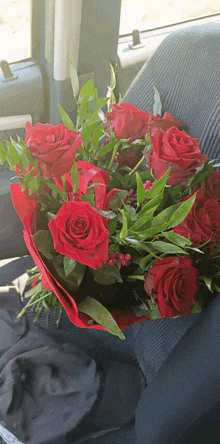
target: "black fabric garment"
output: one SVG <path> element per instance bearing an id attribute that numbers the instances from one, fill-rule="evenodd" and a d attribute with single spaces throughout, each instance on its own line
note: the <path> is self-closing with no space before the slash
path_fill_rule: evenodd
<path id="1" fill-rule="evenodd" d="M 136 405 L 146 384 L 138 365 L 134 360 L 130 363 L 124 358 L 117 360 L 104 353 L 97 353 L 96 361 L 84 351 L 90 336 L 81 336 L 80 332 L 88 332 L 88 330 L 76 328 L 65 315 L 62 323 L 67 325 L 71 334 L 65 331 L 65 326 L 54 333 L 48 328 L 33 323 L 34 316 L 31 312 L 20 319 L 15 319 L 21 309 L 21 305 L 18 293 L 13 289 L 6 293 L 1 293 L 0 304 L 0 418 L 11 432 L 24 443 L 33 444 L 66 444 L 92 436 L 99 436 L 100 432 L 110 434 L 122 427 L 134 422 Z M 0 268 L 1 273 L 0 286 L 5 284 L 19 277 L 26 269 L 33 265 L 32 258 L 24 257 L 15 260 L 11 263 Z M 53 314 L 50 313 L 48 320 L 52 326 Z M 75 338 L 73 326 L 78 335 L 78 342 Z M 45 322 L 44 316 L 41 323 Z"/>

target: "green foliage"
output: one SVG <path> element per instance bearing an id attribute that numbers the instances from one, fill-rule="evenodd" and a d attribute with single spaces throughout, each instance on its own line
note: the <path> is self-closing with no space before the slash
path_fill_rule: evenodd
<path id="1" fill-rule="evenodd" d="M 146 198 L 146 192 L 142 181 L 140 176 L 137 171 L 136 173 L 137 189 L 137 197 L 138 205 L 140 205 Z"/>
<path id="2" fill-rule="evenodd" d="M 0 162 L 2 165 L 5 161 L 7 157 L 7 152 L 3 144 L 0 142 Z"/>
<path id="3" fill-rule="evenodd" d="M 76 261 L 66 256 L 64 256 L 64 271 L 66 276 L 68 276 L 75 268 L 77 263 L 76 262 Z"/>
<path id="4" fill-rule="evenodd" d="M 94 277 L 95 282 L 96 282 L 103 285 L 108 285 L 116 283 L 122 283 L 123 281 L 121 277 L 120 272 L 117 266 L 118 265 L 111 266 L 107 263 L 105 263 L 102 267 L 97 270 L 90 269 Z"/>
<path id="5" fill-rule="evenodd" d="M 79 90 L 79 83 L 77 71 L 75 66 L 73 62 L 70 59 L 70 68 L 71 84 L 73 92 L 74 97 L 76 98 L 77 95 Z"/>
<path id="6" fill-rule="evenodd" d="M 148 198 L 146 199 L 151 199 L 155 197 L 162 191 L 163 191 L 166 185 L 169 178 L 169 176 L 171 169 L 168 169 L 168 170 L 161 178 L 156 181 L 155 182 L 152 187 L 147 193 L 146 197 Z"/>
<path id="7" fill-rule="evenodd" d="M 54 248 L 52 236 L 49 230 L 40 230 L 35 234 L 33 235 L 33 239 L 36 246 L 39 252 L 40 251 L 46 258 L 50 259 L 52 259 L 54 258 L 55 250 Z"/>
<path id="8" fill-rule="evenodd" d="M 88 296 L 86 298 L 77 305 L 78 310 L 86 314 L 96 321 L 97 323 L 101 325 L 110 333 L 117 336 L 121 339 L 125 339 L 124 335 L 121 331 L 116 322 L 110 313 L 101 303 L 94 299 Z"/>
<path id="9" fill-rule="evenodd" d="M 71 119 L 66 112 L 59 103 L 58 105 L 59 111 L 61 119 L 64 125 L 70 130 L 75 130 L 74 124 L 73 123 Z"/>

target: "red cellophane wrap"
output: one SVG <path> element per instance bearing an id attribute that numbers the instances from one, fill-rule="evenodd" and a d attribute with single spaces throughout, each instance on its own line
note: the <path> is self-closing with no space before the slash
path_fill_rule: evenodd
<path id="1" fill-rule="evenodd" d="M 54 277 L 43 261 L 36 247 L 32 236 L 37 232 L 37 222 L 38 200 L 37 195 L 28 196 L 28 193 L 23 192 L 20 184 L 11 184 L 11 194 L 13 205 L 24 226 L 23 236 L 28 250 L 44 279 L 47 284 L 55 294 L 67 313 L 69 320 L 78 327 L 102 330 L 106 330 L 100 325 L 88 325 L 90 317 L 78 311 L 76 303 L 69 294 Z M 80 178 L 80 189 L 85 193 L 89 180 L 107 185 L 107 177 L 103 177 L 98 168 L 86 162 L 77 162 L 78 169 L 83 168 L 84 177 Z M 120 329 L 124 329 L 136 322 L 143 322 L 150 319 L 147 316 L 137 317 L 132 310 L 126 311 L 110 311 Z M 107 209 L 109 200 L 119 189 L 112 190 L 105 196 L 106 191 L 104 186 L 99 186 L 95 187 L 96 208 Z M 70 175 L 66 174 L 67 183 L 70 183 Z M 60 181 L 55 179 L 56 184 L 62 188 Z"/>

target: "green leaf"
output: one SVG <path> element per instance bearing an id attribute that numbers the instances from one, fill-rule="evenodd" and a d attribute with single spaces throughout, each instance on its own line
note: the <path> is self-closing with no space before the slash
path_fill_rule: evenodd
<path id="1" fill-rule="evenodd" d="M 100 118 L 98 112 L 99 111 L 96 111 L 86 119 L 84 124 L 84 128 L 88 127 L 95 123 L 99 123 L 100 122 Z"/>
<path id="2" fill-rule="evenodd" d="M 51 189 L 58 193 L 62 198 L 63 199 L 65 200 L 65 193 L 62 191 L 60 189 L 54 182 L 47 180 L 47 186 Z"/>
<path id="3" fill-rule="evenodd" d="M 30 174 L 27 174 L 23 182 L 22 186 L 22 190 L 24 191 L 28 185 L 30 181 L 31 180 L 35 173 L 37 168 L 33 168 L 29 173 Z"/>
<path id="4" fill-rule="evenodd" d="M 102 133 L 103 129 L 101 125 L 99 125 L 95 130 L 93 134 L 91 144 L 93 152 L 94 154 L 97 150 L 99 145 L 100 139 L 100 137 Z"/>
<path id="5" fill-rule="evenodd" d="M 146 266 L 150 260 L 151 260 L 153 255 L 150 253 L 148 255 L 141 259 L 140 263 L 140 267 L 144 270 L 145 270 Z"/>
<path id="6" fill-rule="evenodd" d="M 66 256 L 64 256 L 64 271 L 66 276 L 67 276 L 73 271 L 76 266 L 76 261 Z"/>
<path id="7" fill-rule="evenodd" d="M 65 275 L 64 268 L 64 256 L 60 254 L 56 254 L 51 262 L 51 267 L 54 267 L 50 270 L 53 271 L 54 269 L 54 274 L 56 278 L 56 273 L 57 273 L 59 277 L 65 281 L 65 288 L 66 290 L 71 292 L 76 291 L 79 287 L 81 283 L 85 273 L 86 268 L 83 264 L 76 262 L 75 268 L 74 268 L 68 276 Z"/>
<path id="8" fill-rule="evenodd" d="M 61 119 L 64 125 L 70 130 L 75 130 L 74 125 L 71 119 L 64 109 L 62 107 L 59 103 L 58 106 Z"/>
<path id="9" fill-rule="evenodd" d="M 170 221 L 173 215 L 177 210 L 180 207 L 181 203 L 178 203 L 167 208 L 160 212 L 154 219 L 152 225 L 152 227 L 155 227 L 162 224 L 163 223 L 167 223 L 167 226 L 170 226 Z"/>
<path id="10" fill-rule="evenodd" d="M 148 239 L 156 235 L 157 234 L 162 233 L 167 227 L 167 221 L 166 223 L 162 223 L 162 224 L 155 227 L 150 228 L 143 233 L 143 237 L 141 234 L 141 239 L 144 240 Z"/>
<path id="11" fill-rule="evenodd" d="M 121 277 L 120 272 L 117 266 L 118 265 L 111 266 L 107 263 L 105 263 L 102 267 L 97 270 L 91 269 L 91 271 L 94 277 L 94 280 L 98 283 L 104 285 L 109 285 L 115 283 L 123 283 L 123 281 Z"/>
<path id="12" fill-rule="evenodd" d="M 108 230 L 110 235 L 113 235 L 116 229 L 118 220 L 118 219 L 117 215 L 115 218 L 111 219 L 110 223 L 108 225 Z"/>
<path id="13" fill-rule="evenodd" d="M 171 168 L 169 168 L 165 174 L 159 179 L 154 183 L 152 187 L 146 194 L 147 199 L 151 199 L 158 195 L 161 191 L 163 191 L 169 178 L 169 173 L 170 175 Z"/>
<path id="14" fill-rule="evenodd" d="M 135 313 L 137 317 L 145 316 L 149 316 L 149 318 L 150 311 L 147 306 L 143 303 L 142 304 L 136 307 L 132 307 L 134 312 Z"/>
<path id="15" fill-rule="evenodd" d="M 49 259 L 53 259 L 54 258 L 55 250 L 54 248 L 52 236 L 49 230 L 39 230 L 37 233 L 32 236 L 35 244 L 37 248 L 45 257 Z"/>
<path id="16" fill-rule="evenodd" d="M 154 98 L 153 113 L 154 115 L 159 114 L 161 116 L 162 105 L 160 97 L 158 90 L 154 87 L 153 86 L 154 92 Z"/>
<path id="17" fill-rule="evenodd" d="M 111 74 L 111 78 L 110 87 L 113 91 L 116 86 L 116 77 L 114 68 L 112 64 L 110 63 Z"/>
<path id="18" fill-rule="evenodd" d="M 0 142 L 0 163 L 3 164 L 7 157 L 7 152 L 3 144 Z"/>
<path id="19" fill-rule="evenodd" d="M 95 198 L 94 194 L 87 194 L 89 195 L 84 195 L 81 199 L 86 202 L 89 202 L 92 207 L 95 208 Z"/>
<path id="20" fill-rule="evenodd" d="M 29 196 L 33 195 L 34 193 L 38 191 L 38 185 L 37 178 L 32 177 L 29 182 L 28 184 L 29 192 Z"/>
<path id="21" fill-rule="evenodd" d="M 120 238 L 123 239 L 127 236 L 127 230 L 128 232 L 127 225 L 127 218 L 124 210 L 121 210 L 121 211 L 123 218 L 123 224 L 120 234 Z"/>
<path id="22" fill-rule="evenodd" d="M 97 156 L 102 157 L 111 151 L 112 151 L 115 146 L 116 145 L 118 144 L 118 140 L 114 140 L 114 141 L 109 143 L 109 144 L 104 145 L 103 147 L 98 150 L 97 155 Z"/>
<path id="23" fill-rule="evenodd" d="M 20 162 L 21 155 L 20 155 L 11 142 L 6 142 L 6 146 L 8 151 L 7 158 L 7 160 L 11 168 L 13 168 L 16 164 Z"/>
<path id="24" fill-rule="evenodd" d="M 92 80 L 88 80 L 82 88 L 79 94 L 78 99 L 78 103 L 81 103 L 88 100 L 93 94 L 94 86 L 94 81 Z"/>
<path id="25" fill-rule="evenodd" d="M 149 216 L 143 216 L 143 217 L 134 222 L 134 223 L 131 228 L 130 230 L 133 231 L 139 230 L 140 227 L 147 223 L 148 228 L 150 228 L 153 220 L 153 217 L 152 216 L 148 217 Z"/>
<path id="26" fill-rule="evenodd" d="M 196 193 L 187 200 L 183 202 L 179 205 L 179 207 L 172 216 L 169 222 L 169 227 L 174 227 L 178 225 L 186 218 L 194 204 L 196 197 Z"/>
<path id="27" fill-rule="evenodd" d="M 109 201 L 109 206 L 113 211 L 117 211 L 122 205 L 122 204 L 128 193 L 126 190 L 122 190 L 124 191 L 120 191 L 113 196 Z"/>
<path id="28" fill-rule="evenodd" d="M 164 190 L 163 190 L 156 196 L 144 205 L 140 211 L 138 212 L 137 217 L 141 217 L 146 213 L 153 208 L 154 208 L 154 212 L 159 205 L 163 198 L 164 192 Z"/>
<path id="29" fill-rule="evenodd" d="M 192 244 L 190 240 L 176 233 L 172 230 L 163 233 L 164 237 L 170 241 L 171 242 L 181 247 L 184 247 L 189 246 Z"/>
<path id="30" fill-rule="evenodd" d="M 211 292 L 213 292 L 212 287 L 212 278 L 206 277 L 208 276 L 203 276 L 203 279 L 206 285 Z"/>
<path id="31" fill-rule="evenodd" d="M 148 300 L 150 301 L 148 301 L 150 308 L 150 313 L 146 316 L 148 316 L 152 319 L 161 319 L 161 316 L 158 309 L 157 305 L 154 304 L 153 301 Z"/>
<path id="32" fill-rule="evenodd" d="M 93 319 L 99 324 L 103 326 L 108 332 L 119 337 L 121 340 L 125 339 L 124 335 L 121 331 L 116 322 L 109 311 L 99 302 L 91 297 L 87 296 L 86 298 L 77 305 L 78 310 L 88 315 Z"/>
<path id="33" fill-rule="evenodd" d="M 194 314 L 199 313 L 202 311 L 203 311 L 203 304 L 201 300 L 197 300 L 199 301 L 196 301 L 194 305 L 192 306 L 190 310 L 190 314 Z"/>
<path id="34" fill-rule="evenodd" d="M 37 162 L 33 155 L 31 153 L 27 148 L 23 148 L 22 151 L 23 153 L 26 157 L 30 163 L 34 168 L 37 166 Z"/>
<path id="35" fill-rule="evenodd" d="M 39 171 L 38 170 L 37 177 L 37 182 L 38 190 L 40 190 L 42 185 L 44 181 L 42 173 Z"/>
<path id="36" fill-rule="evenodd" d="M 51 218 L 54 219 L 56 218 L 56 215 L 50 212 L 47 212 L 47 215 L 50 222 Z"/>
<path id="37" fill-rule="evenodd" d="M 70 173 L 72 180 L 73 190 L 75 194 L 78 191 L 79 187 L 79 178 L 77 166 L 75 161 L 73 161 L 73 165 L 71 169 Z"/>
<path id="38" fill-rule="evenodd" d="M 188 255 L 188 253 L 179 247 L 175 245 L 166 242 L 158 241 L 154 241 L 153 244 L 154 248 L 161 252 L 168 254 L 179 254 Z"/>
<path id="39" fill-rule="evenodd" d="M 89 127 L 85 127 L 85 128 L 81 133 L 81 135 L 83 139 L 84 140 L 89 139 L 92 133 L 96 128 L 97 126 L 97 122 L 94 123 L 90 126 Z"/>
<path id="40" fill-rule="evenodd" d="M 77 71 L 75 66 L 73 62 L 70 59 L 70 63 L 71 69 L 70 67 L 71 84 L 73 92 L 74 97 L 76 98 L 77 95 L 79 90 L 79 81 Z"/>
<path id="41" fill-rule="evenodd" d="M 146 192 L 142 181 L 139 174 L 136 172 L 137 189 L 137 197 L 138 205 L 140 205 L 146 198 Z"/>

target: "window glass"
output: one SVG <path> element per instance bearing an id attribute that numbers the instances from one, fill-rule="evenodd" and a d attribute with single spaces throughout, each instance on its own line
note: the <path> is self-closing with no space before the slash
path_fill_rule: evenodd
<path id="1" fill-rule="evenodd" d="M 155 28 L 205 16 L 218 13 L 220 12 L 220 5 L 219 0 L 175 0 L 122 0 L 120 28 L 120 35 L 131 33 L 133 29 L 138 29 L 141 31 Z"/>
<path id="2" fill-rule="evenodd" d="M 0 0 L 0 60 L 7 60 L 10 64 L 10 62 L 14 62 L 30 57 L 30 12 L 31 0 Z"/>

